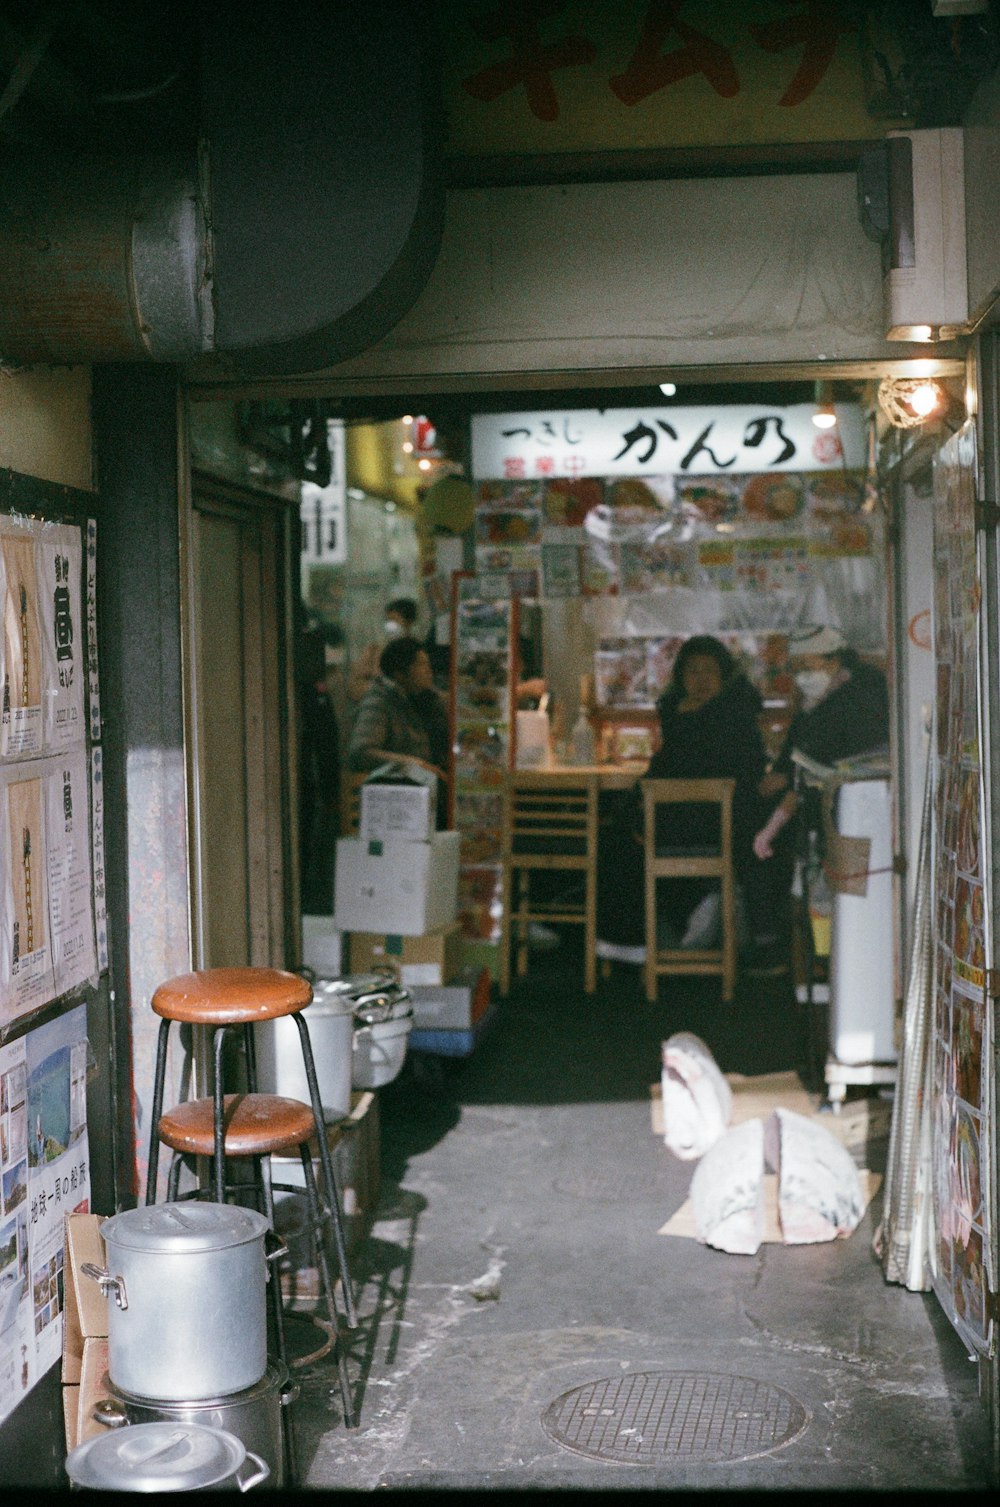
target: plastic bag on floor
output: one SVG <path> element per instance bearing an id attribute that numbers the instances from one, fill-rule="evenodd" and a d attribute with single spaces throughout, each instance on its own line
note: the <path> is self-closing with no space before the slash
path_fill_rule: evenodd
<path id="1" fill-rule="evenodd" d="M 778 1107 L 767 1119 L 753 1118 L 725 1132 L 703 1156 L 691 1179 L 690 1198 L 698 1239 L 728 1253 L 755 1254 L 764 1236 L 765 1188 L 767 1167 L 777 1174 L 777 1214 L 783 1244 L 821 1243 L 851 1235 L 864 1213 L 865 1199 L 859 1174 L 847 1150 L 824 1127 L 792 1111 Z"/>
<path id="2" fill-rule="evenodd" d="M 732 1091 L 707 1045 L 692 1032 L 678 1032 L 662 1043 L 661 1092 L 665 1144 L 680 1158 L 686 1160 L 699 1157 L 722 1136 L 731 1119 Z"/>
<path id="3" fill-rule="evenodd" d="M 787 1244 L 823 1242 L 848 1235 L 858 1226 L 866 1205 L 858 1171 L 847 1149 L 821 1125 L 792 1111 L 778 1107 L 769 1118 L 765 1134 L 767 1162 L 778 1174 L 778 1201 L 783 1241 Z"/>
<path id="4" fill-rule="evenodd" d="M 762 1242 L 764 1230 L 764 1132 L 762 1119 L 754 1118 L 732 1128 L 708 1150 L 695 1170 L 690 1187 L 690 1198 L 698 1236 L 705 1243 L 729 1253 L 755 1254 Z"/>

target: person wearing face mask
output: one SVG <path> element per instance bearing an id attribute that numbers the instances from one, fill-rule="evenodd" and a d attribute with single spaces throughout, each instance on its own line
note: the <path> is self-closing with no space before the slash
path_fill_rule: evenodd
<path id="1" fill-rule="evenodd" d="M 411 598 L 401 597 L 388 602 L 384 612 L 383 640 L 368 643 L 351 667 L 347 681 L 347 694 L 352 702 L 358 703 L 379 674 L 379 657 L 385 645 L 399 637 L 415 638 L 415 629 L 418 613 L 417 603 Z"/>
<path id="2" fill-rule="evenodd" d="M 793 749 L 824 766 L 887 746 L 889 735 L 889 706 L 887 680 L 882 671 L 860 659 L 839 630 L 831 626 L 812 626 L 789 638 L 789 663 L 801 696 L 801 706 L 793 718 L 781 751 L 759 786 L 762 796 L 769 799 L 780 797 L 753 841 L 754 852 L 761 861 L 775 860 L 788 870 L 789 884 L 795 849 L 786 828 L 799 809 L 799 797 L 792 787 Z"/>

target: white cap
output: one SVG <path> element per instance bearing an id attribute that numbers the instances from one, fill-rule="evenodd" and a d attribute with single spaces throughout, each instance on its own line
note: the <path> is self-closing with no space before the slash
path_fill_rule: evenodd
<path id="1" fill-rule="evenodd" d="M 792 654 L 813 654 L 828 655 L 833 654 L 847 647 L 847 641 L 839 629 L 828 625 L 814 625 L 789 634 L 789 649 Z"/>

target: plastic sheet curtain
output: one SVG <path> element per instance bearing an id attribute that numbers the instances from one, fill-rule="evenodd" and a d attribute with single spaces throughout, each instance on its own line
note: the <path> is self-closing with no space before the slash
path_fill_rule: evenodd
<path id="1" fill-rule="evenodd" d="M 933 1255 L 932 1144 L 932 1088 L 931 1017 L 934 969 L 932 882 L 933 759 L 929 742 L 914 898 L 914 922 L 905 998 L 902 1045 L 890 1135 L 883 1200 L 883 1217 L 872 1241 L 887 1280 L 914 1290 L 929 1290 Z"/>

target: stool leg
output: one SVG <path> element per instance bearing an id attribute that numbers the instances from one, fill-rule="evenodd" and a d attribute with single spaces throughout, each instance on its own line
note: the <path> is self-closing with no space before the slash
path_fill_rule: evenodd
<path id="1" fill-rule="evenodd" d="M 252 1093 L 258 1092 L 256 1058 L 255 1029 L 253 1023 L 244 1023 L 244 1048 L 247 1076 L 247 1092 Z"/>
<path id="2" fill-rule="evenodd" d="M 293 1017 L 298 1028 L 315 1122 L 324 1183 L 333 1226 L 334 1240 L 343 1289 L 345 1310 L 348 1325 L 352 1330 L 358 1326 L 347 1257 L 342 1211 L 326 1134 L 326 1127 L 308 1030 L 300 1013 Z"/>
<path id="3" fill-rule="evenodd" d="M 332 1328 L 333 1352 L 337 1366 L 346 1427 L 354 1428 L 359 1425 L 354 1409 L 340 1328 L 340 1321 L 334 1297 L 334 1290 L 323 1238 L 322 1215 L 309 1147 L 307 1143 L 299 1148 L 301 1157 L 318 1273 Z"/>
<path id="4" fill-rule="evenodd" d="M 170 1202 L 178 1201 L 180 1174 L 183 1162 L 182 1157 L 176 1153 L 172 1157 L 168 1176 L 167 1195 Z"/>
<path id="5" fill-rule="evenodd" d="M 150 1140 L 148 1158 L 145 1203 L 149 1205 L 155 1202 L 156 1188 L 158 1173 L 159 1145 L 158 1126 L 162 1113 L 167 1051 L 167 1044 L 170 1022 L 165 1016 L 161 1021 L 158 1034 L 156 1063 L 154 1073 L 154 1086 L 151 1110 Z"/>
<path id="6" fill-rule="evenodd" d="M 267 1277 L 277 1353 L 282 1366 L 287 1370 L 288 1366 L 287 1349 L 284 1327 L 284 1314 L 279 1266 L 276 1260 L 269 1264 Z M 271 1178 L 270 1157 L 254 1158 L 257 1181 L 263 1207 L 263 1211 L 271 1230 L 275 1231 L 273 1196 Z M 298 1485 L 297 1453 L 291 1411 L 289 1407 L 282 1409 L 282 1420 L 286 1465 L 290 1486 Z"/>
<path id="7" fill-rule="evenodd" d="M 225 1027 L 216 1027 L 213 1031 L 214 1078 L 213 1087 L 214 1110 L 213 1117 L 214 1143 L 213 1190 L 216 1203 L 225 1203 L 224 1150 L 224 1092 L 222 1062 L 222 1054 L 225 1036 Z"/>

